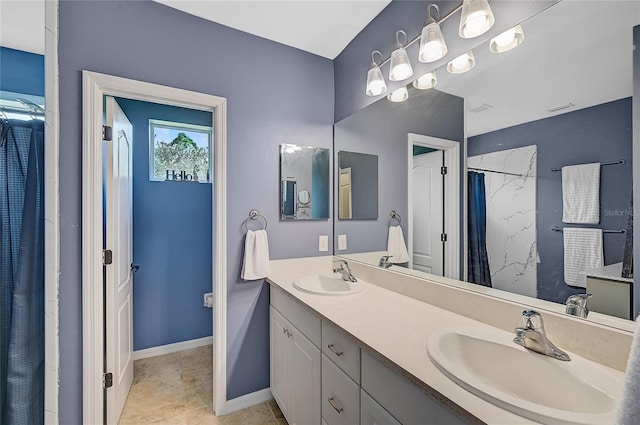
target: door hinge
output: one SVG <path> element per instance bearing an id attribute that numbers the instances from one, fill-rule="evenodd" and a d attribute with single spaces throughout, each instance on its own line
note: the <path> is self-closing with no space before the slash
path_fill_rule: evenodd
<path id="1" fill-rule="evenodd" d="M 448 170 L 447 167 L 448 166 L 442 166 L 441 169 L 441 175 L 446 175 Z"/>
<path id="2" fill-rule="evenodd" d="M 446 233 L 442 233 L 441 236 L 441 242 L 446 242 L 447 240 L 447 235 Z"/>
<path id="3" fill-rule="evenodd" d="M 112 141 L 112 127 L 103 125 L 102 128 L 102 139 L 106 141 Z"/>
<path id="4" fill-rule="evenodd" d="M 111 250 L 103 250 L 103 265 L 111 265 L 113 261 L 113 254 Z"/>
<path id="5" fill-rule="evenodd" d="M 103 387 L 104 389 L 111 388 L 113 385 L 113 374 L 111 373 L 104 373 L 103 376 Z"/>

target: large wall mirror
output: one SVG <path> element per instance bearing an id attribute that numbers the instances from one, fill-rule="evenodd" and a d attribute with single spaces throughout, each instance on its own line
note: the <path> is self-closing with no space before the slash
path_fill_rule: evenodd
<path id="1" fill-rule="evenodd" d="M 640 3 L 633 1 L 562 1 L 521 23 L 525 42 L 510 51 L 493 53 L 488 42 L 474 49 L 475 67 L 463 74 L 450 74 L 445 67 L 435 70 L 436 88 L 421 91 L 409 85 L 409 100 L 395 104 L 384 98 L 335 124 L 334 150 L 353 150 L 380 155 L 379 217 L 375 222 L 353 223 L 336 221 L 336 234 L 348 234 L 350 249 L 334 253 L 376 265 L 387 250 L 388 227 L 399 223 L 390 221 L 388 211 L 395 210 L 402 216 L 401 225 L 409 253 L 409 261 L 390 266 L 396 270 L 427 277 L 418 257 L 426 256 L 443 265 L 430 273 L 472 281 L 478 290 L 507 298 L 513 294 L 553 302 L 551 309 L 564 312 L 564 302 L 573 294 L 586 293 L 584 270 L 578 270 L 579 282 L 568 286 L 564 266 L 566 227 L 602 229 L 603 265 L 617 268 L 623 260 L 627 226 L 632 210 L 632 163 L 633 27 L 640 24 Z M 563 221 L 563 167 L 600 162 L 598 223 L 569 224 Z M 442 165 L 448 170 L 457 162 L 459 183 L 438 191 L 451 175 L 438 175 Z M 477 252 L 468 248 L 484 240 L 488 269 L 478 262 Z M 593 307 L 588 319 L 607 322 L 609 315 L 625 317 Z M 486 208 L 485 228 L 472 220 Z M 589 299 L 589 305 L 597 306 L 607 294 Z M 453 156 L 450 146 L 459 145 L 459 157 Z M 477 205 L 481 187 L 486 204 Z M 462 248 L 454 252 L 450 248 L 452 239 Z M 633 288 L 633 279 L 626 279 L 627 288 Z"/>
<path id="2" fill-rule="evenodd" d="M 280 202 L 282 220 L 298 220 L 329 219 L 330 173 L 330 149 L 286 144 L 281 144 L 280 149 L 280 177 L 281 181 Z"/>

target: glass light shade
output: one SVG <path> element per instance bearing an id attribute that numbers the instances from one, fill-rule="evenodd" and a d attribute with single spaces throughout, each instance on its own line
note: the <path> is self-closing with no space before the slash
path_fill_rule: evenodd
<path id="1" fill-rule="evenodd" d="M 403 86 L 395 90 L 388 95 L 387 94 L 387 99 L 392 102 L 402 102 L 408 99 L 408 91 L 406 86 Z"/>
<path id="2" fill-rule="evenodd" d="M 496 53 L 500 53 L 505 52 L 514 48 L 522 43 L 524 39 L 524 34 L 522 29 L 520 25 L 517 25 L 492 39 L 490 43 L 490 51 Z"/>
<path id="3" fill-rule="evenodd" d="M 422 30 L 420 41 L 420 45 L 418 58 L 420 62 L 426 63 L 435 61 L 445 56 L 448 50 L 440 27 L 438 23 L 432 20 L 432 22 L 428 23 Z"/>
<path id="4" fill-rule="evenodd" d="M 391 56 L 389 78 L 392 81 L 399 81 L 407 79 L 413 75 L 413 70 L 406 51 L 403 47 L 398 47 L 392 52 Z"/>
<path id="5" fill-rule="evenodd" d="M 485 33 L 493 26 L 495 19 L 492 11 L 487 0 L 463 0 L 460 24 L 459 29 L 459 36 L 463 38 L 473 38 Z"/>
<path id="6" fill-rule="evenodd" d="M 378 66 L 374 66 L 369 69 L 367 74 L 367 78 L 366 93 L 367 96 L 376 96 L 381 95 L 387 92 L 387 88 L 382 72 Z"/>
<path id="7" fill-rule="evenodd" d="M 417 79 L 413 82 L 413 86 L 418 89 L 424 90 L 425 89 L 430 89 L 436 86 L 437 83 L 436 72 L 435 70 L 428 73 Z"/>
<path id="8" fill-rule="evenodd" d="M 468 71 L 472 69 L 475 65 L 475 59 L 472 51 L 463 54 L 454 59 L 447 64 L 447 71 L 454 74 L 460 74 Z"/>

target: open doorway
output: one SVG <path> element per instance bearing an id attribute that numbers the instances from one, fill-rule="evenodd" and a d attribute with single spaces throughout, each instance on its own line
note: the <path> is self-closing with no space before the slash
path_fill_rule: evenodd
<path id="1" fill-rule="evenodd" d="M 84 358 L 83 373 L 85 393 L 84 404 L 84 423 L 116 423 L 130 377 L 127 364 L 133 360 L 133 345 L 126 340 L 132 341 L 131 326 L 125 326 L 126 319 L 131 320 L 131 301 L 126 308 L 126 295 L 120 296 L 115 288 L 119 289 L 125 277 L 131 277 L 139 266 L 122 254 L 126 249 L 108 254 L 107 242 L 118 245 L 126 237 L 132 238 L 131 226 L 113 230 L 109 227 L 110 223 L 126 223 L 125 217 L 131 209 L 124 206 L 127 195 L 122 186 L 125 180 L 120 172 L 126 168 L 122 163 L 129 154 L 123 154 L 126 145 L 133 143 L 134 135 L 126 135 L 127 130 L 114 125 L 111 132 L 111 139 L 119 144 L 117 161 L 121 162 L 114 175 L 103 174 L 104 163 L 109 156 L 102 148 L 103 112 L 109 117 L 109 101 L 103 103 L 104 98 L 115 97 L 207 112 L 211 114 L 210 125 L 214 142 L 210 178 L 212 220 L 210 221 L 213 237 L 209 245 L 213 254 L 210 260 L 212 281 L 207 285 L 214 295 L 213 324 L 213 409 L 218 415 L 226 413 L 226 308 L 226 262 L 224 244 L 226 229 L 225 205 L 226 121 L 226 100 L 219 97 L 84 71 L 83 76 L 83 131 L 85 139 L 83 181 L 83 299 Z M 100 285 L 89 285 L 88 282 L 101 282 L 110 261 L 118 265 L 113 287 L 103 292 Z M 121 189 L 121 194 L 109 197 L 108 180 Z M 106 196 L 102 195 L 103 175 L 107 184 Z M 166 247 L 188 252 L 189 247 Z M 109 213 L 119 218 L 109 220 Z M 182 205 L 177 201 L 175 207 L 179 209 Z"/>

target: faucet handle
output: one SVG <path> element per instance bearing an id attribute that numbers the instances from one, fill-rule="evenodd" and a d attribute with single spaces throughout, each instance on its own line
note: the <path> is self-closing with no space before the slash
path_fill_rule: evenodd
<path id="1" fill-rule="evenodd" d="M 539 330 L 544 331 L 544 325 L 543 320 L 541 314 L 534 310 L 525 310 L 522 314 L 525 329 L 526 328 L 532 330 Z"/>

